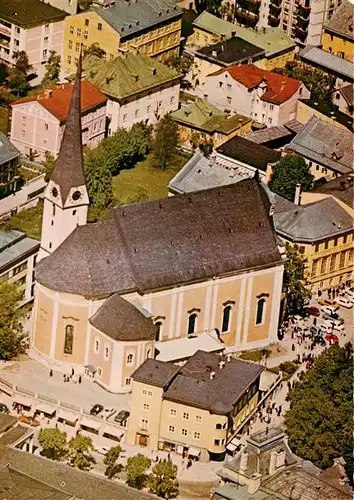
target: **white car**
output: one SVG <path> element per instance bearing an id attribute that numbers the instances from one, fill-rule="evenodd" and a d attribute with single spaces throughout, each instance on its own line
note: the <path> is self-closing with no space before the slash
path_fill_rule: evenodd
<path id="1" fill-rule="evenodd" d="M 105 419 L 107 419 L 113 415 L 115 414 L 116 410 L 115 408 L 105 408 L 103 412 L 101 413 L 101 417 Z"/>
<path id="2" fill-rule="evenodd" d="M 335 302 L 339 305 L 343 307 L 349 308 L 349 309 L 353 307 L 353 303 L 351 301 L 344 297 L 339 296 L 335 298 Z"/>
<path id="3" fill-rule="evenodd" d="M 95 451 L 99 453 L 99 454 L 106 455 L 106 454 L 109 450 L 109 448 L 101 446 L 98 446 Z"/>
<path id="4" fill-rule="evenodd" d="M 334 331 L 341 333 L 345 333 L 346 330 L 344 325 L 342 324 L 337 320 L 327 320 L 327 318 L 321 326 L 329 332 Z"/>
<path id="5" fill-rule="evenodd" d="M 331 314 L 335 313 L 338 308 L 333 306 L 328 305 L 326 306 L 322 306 L 320 310 L 323 313 L 331 315 Z"/>

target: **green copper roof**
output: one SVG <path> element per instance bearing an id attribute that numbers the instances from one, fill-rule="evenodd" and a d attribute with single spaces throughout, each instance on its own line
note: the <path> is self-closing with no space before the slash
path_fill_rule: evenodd
<path id="1" fill-rule="evenodd" d="M 106 61 L 95 56 L 90 56 L 84 59 L 83 64 L 83 69 L 85 77 L 93 83 L 100 91 L 109 96 L 118 99 L 122 99 L 135 94 L 139 92 L 153 88 L 158 85 L 178 79 L 181 75 L 174 70 L 166 65 L 139 53 L 128 53 L 118 57 L 110 61 Z"/>
<path id="2" fill-rule="evenodd" d="M 275 55 L 278 53 L 288 50 L 296 46 L 296 44 L 279 28 L 259 28 L 257 31 L 251 28 L 242 27 L 224 20 L 220 19 L 204 10 L 194 21 L 193 26 L 209 32 L 219 36 L 223 34 L 227 38 L 231 38 L 233 32 L 238 37 L 243 39 L 252 44 L 265 50 L 267 58 Z"/>
<path id="3" fill-rule="evenodd" d="M 195 128 L 209 133 L 220 132 L 218 133 L 229 134 L 252 120 L 250 118 L 239 115 L 230 115 L 224 112 L 202 99 L 197 99 L 195 103 L 171 113 L 171 116 L 175 121 L 188 127 Z"/>

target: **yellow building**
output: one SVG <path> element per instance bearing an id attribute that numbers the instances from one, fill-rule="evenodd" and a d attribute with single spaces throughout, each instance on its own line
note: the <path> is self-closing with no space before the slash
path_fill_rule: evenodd
<path id="1" fill-rule="evenodd" d="M 166 450 L 188 455 L 203 461 L 212 460 L 223 460 L 228 439 L 232 436 L 238 427 L 258 404 L 260 376 L 264 368 L 256 364 L 233 359 L 231 354 L 221 355 L 198 350 L 183 367 L 150 359 L 144 362 L 132 375 L 133 382 L 129 426 L 125 441 L 130 444 L 139 444 L 153 450 Z"/>
<path id="2" fill-rule="evenodd" d="M 353 3 L 347 0 L 344 0 L 341 5 L 324 28 L 324 31 L 322 39 L 322 49 L 349 61 L 354 63 L 354 33 L 353 29 L 354 9 Z"/>
<path id="3" fill-rule="evenodd" d="M 146 55 L 160 59 L 167 59 L 173 55 L 179 55 L 181 32 L 181 21 L 182 11 L 174 5 L 169 8 L 159 0 L 155 0 L 156 5 L 154 9 L 148 4 L 144 2 L 127 2 L 123 0 L 117 0 L 108 8 L 94 7 L 88 11 L 67 17 L 65 22 L 63 60 L 63 69 L 69 73 L 74 73 L 76 66 L 81 45 L 85 47 L 96 44 L 105 51 L 105 58 L 109 60 L 115 58 L 119 51 L 136 50 Z"/>

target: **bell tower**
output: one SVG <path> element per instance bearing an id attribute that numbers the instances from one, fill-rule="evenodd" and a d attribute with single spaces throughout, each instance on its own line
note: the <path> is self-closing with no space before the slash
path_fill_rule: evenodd
<path id="1" fill-rule="evenodd" d="M 81 122 L 81 54 L 80 54 L 75 81 L 73 87 L 69 112 L 59 152 L 52 175 L 45 190 L 44 197 L 44 206 L 42 228 L 41 245 L 38 257 L 39 260 L 51 254 L 74 230 L 79 225 L 85 225 L 87 221 L 87 214 L 89 203 L 89 199 L 85 183 L 83 164 Z"/>

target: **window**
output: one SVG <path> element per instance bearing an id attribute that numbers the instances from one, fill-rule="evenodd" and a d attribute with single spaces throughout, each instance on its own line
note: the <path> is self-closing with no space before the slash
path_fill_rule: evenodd
<path id="1" fill-rule="evenodd" d="M 223 84 L 224 83 L 220 81 L 219 84 L 219 88 L 222 88 Z"/>
<path id="2" fill-rule="evenodd" d="M 189 420 L 189 413 L 184 412 L 183 415 L 183 419 L 185 420 Z"/>
<path id="3" fill-rule="evenodd" d="M 346 252 L 342 252 L 340 253 L 339 268 L 343 268 L 345 266 L 345 262 Z"/>
<path id="4" fill-rule="evenodd" d="M 174 101 L 174 96 L 171 96 L 170 101 L 171 105 Z"/>
<path id="5" fill-rule="evenodd" d="M 171 432 L 174 433 L 175 431 L 175 426 L 173 425 L 169 425 L 168 429 L 170 433 Z"/>
<path id="6" fill-rule="evenodd" d="M 227 84 L 227 90 L 230 91 L 232 90 L 232 85 L 231 84 Z"/>
<path id="7" fill-rule="evenodd" d="M 197 315 L 198 314 L 194 313 L 190 315 L 188 321 L 188 332 L 187 330 L 188 335 L 192 334 L 195 332 L 197 319 Z"/>
<path id="8" fill-rule="evenodd" d="M 85 19 L 85 26 L 89 26 L 89 19 Z"/>
<path id="9" fill-rule="evenodd" d="M 343 245 L 347 243 L 347 239 L 348 235 L 344 235 L 343 240 Z"/>
<path id="10" fill-rule="evenodd" d="M 222 327 L 221 329 L 222 333 L 229 331 L 230 327 L 230 318 L 232 309 L 230 305 L 229 305 L 224 308 L 223 313 L 222 323 Z"/>
<path id="11" fill-rule="evenodd" d="M 102 31 L 102 24 L 100 23 L 98 23 L 97 28 L 99 31 Z"/>
<path id="12" fill-rule="evenodd" d="M 125 380 L 125 385 L 127 386 L 131 385 L 131 378 L 129 377 L 128 376 Z"/>
<path id="13" fill-rule="evenodd" d="M 330 259 L 330 272 L 334 271 L 335 269 L 336 259 L 337 255 L 335 254 L 336 255 L 332 255 Z"/>
<path id="14" fill-rule="evenodd" d="M 127 364 L 133 364 L 133 354 L 129 354 L 127 357 L 126 365 Z"/>
<path id="15" fill-rule="evenodd" d="M 20 28 L 18 27 L 16 27 L 16 33 L 19 34 L 20 32 Z"/>
<path id="16" fill-rule="evenodd" d="M 216 425 L 216 429 L 218 430 L 222 429 L 222 424 L 218 423 Z"/>
<path id="17" fill-rule="evenodd" d="M 220 440 L 218 439 L 214 439 L 214 444 L 215 446 L 219 446 L 220 444 Z"/>
<path id="18" fill-rule="evenodd" d="M 74 330 L 74 326 L 72 325 L 67 325 L 65 328 L 65 333 L 64 350 L 64 354 L 69 354 L 71 355 L 73 351 L 73 342 Z"/>
<path id="19" fill-rule="evenodd" d="M 336 100 L 340 100 L 340 94 L 341 93 L 337 92 L 335 98 L 336 96 Z"/>
<path id="20" fill-rule="evenodd" d="M 181 429 L 181 435 L 183 436 L 187 436 L 188 434 L 188 433 L 187 429 Z"/>
<path id="21" fill-rule="evenodd" d="M 127 119 L 127 114 L 124 114 L 123 117 L 123 121 L 126 121 Z"/>
<path id="22" fill-rule="evenodd" d="M 196 418 L 196 423 L 201 424 L 202 422 L 202 417 L 197 415 Z"/>
<path id="23" fill-rule="evenodd" d="M 77 37 L 81 37 L 81 28 L 77 28 L 76 31 L 76 33 Z"/>
<path id="24" fill-rule="evenodd" d="M 74 34 L 74 26 L 70 26 L 69 28 L 70 34 Z"/>
<path id="25" fill-rule="evenodd" d="M 141 422 L 141 429 L 146 430 L 148 429 L 148 421 L 147 419 L 143 419 L 142 417 Z"/>
<path id="26" fill-rule="evenodd" d="M 25 137 L 26 132 L 24 131 L 26 130 L 21 130 L 21 136 L 24 137 Z"/>
<path id="27" fill-rule="evenodd" d="M 147 113 L 150 113 L 151 111 L 151 105 L 148 105 L 147 108 Z"/>
<path id="28" fill-rule="evenodd" d="M 68 44 L 68 48 L 71 50 L 73 46 L 73 44 L 72 40 L 69 40 Z"/>
<path id="29" fill-rule="evenodd" d="M 195 431 L 194 434 L 194 439 L 196 440 L 200 440 L 201 437 L 201 433 L 197 431 Z"/>
<path id="30" fill-rule="evenodd" d="M 85 30 L 83 32 L 83 39 L 86 40 L 88 39 L 88 32 L 89 31 Z"/>
<path id="31" fill-rule="evenodd" d="M 319 250 L 319 244 L 316 244 L 315 247 L 315 252 L 316 254 Z"/>
<path id="32" fill-rule="evenodd" d="M 72 57 L 70 56 L 68 56 L 67 59 L 68 64 L 71 64 L 72 60 Z"/>
<path id="33" fill-rule="evenodd" d="M 232 98 L 228 96 L 227 99 L 227 104 L 231 105 L 232 99 Z"/>
<path id="34" fill-rule="evenodd" d="M 45 123 L 44 126 L 44 127 L 47 132 L 48 128 L 48 123 Z"/>
<path id="35" fill-rule="evenodd" d="M 45 27 L 45 29 L 49 29 L 49 24 L 46 24 Z"/>
<path id="36" fill-rule="evenodd" d="M 327 250 L 329 245 L 328 239 L 327 241 L 325 241 L 324 249 Z"/>
<path id="37" fill-rule="evenodd" d="M 43 49 L 42 55 L 44 59 L 47 55 L 47 49 L 46 49 L 44 51 Z"/>
<path id="38" fill-rule="evenodd" d="M 316 260 L 314 262 L 313 260 L 312 269 L 311 276 L 314 277 L 317 275 L 318 266 L 318 262 L 320 261 Z"/>
<path id="39" fill-rule="evenodd" d="M 270 108 L 269 106 L 270 110 L 271 112 L 274 108 L 274 105 L 270 104 Z"/>
<path id="40" fill-rule="evenodd" d="M 97 369 L 98 376 L 100 376 L 101 378 L 102 374 L 102 370 L 99 366 Z"/>
<path id="41" fill-rule="evenodd" d="M 53 248 L 52 247 L 52 243 L 50 241 L 49 243 L 49 249 Z"/>
<path id="42" fill-rule="evenodd" d="M 97 354 L 99 351 L 99 340 L 97 339 L 95 339 L 94 349 Z"/>
<path id="43" fill-rule="evenodd" d="M 135 117 L 138 117 L 139 113 L 139 111 L 137 108 L 135 111 Z"/>
<path id="44" fill-rule="evenodd" d="M 109 358 L 109 350 L 108 346 L 105 346 L 104 356 L 106 360 Z"/>
<path id="45" fill-rule="evenodd" d="M 159 341 L 161 339 L 162 327 L 162 323 L 163 322 L 159 321 L 155 323 L 156 331 L 155 337 L 155 341 Z"/>
<path id="46" fill-rule="evenodd" d="M 78 52 L 80 51 L 80 43 L 76 43 L 75 47 L 75 51 Z"/>
<path id="47" fill-rule="evenodd" d="M 170 409 L 170 416 L 174 416 L 174 418 L 177 414 L 177 411 L 174 409 Z"/>
<path id="48" fill-rule="evenodd" d="M 268 124 L 271 125 L 272 123 L 272 118 L 268 118 Z"/>
<path id="49" fill-rule="evenodd" d="M 44 43 L 48 43 L 48 37 L 44 37 Z"/>
<path id="50" fill-rule="evenodd" d="M 56 214 L 56 207 L 54 203 L 52 206 L 52 216 L 54 217 Z"/>
<path id="51" fill-rule="evenodd" d="M 73 210 L 72 215 L 75 216 L 76 214 L 76 210 Z"/>
<path id="52" fill-rule="evenodd" d="M 14 43 L 16 47 L 17 46 L 18 47 L 20 42 L 18 41 L 20 40 L 14 39 Z M 47 39 L 48 41 L 48 38 Z"/>
<path id="53" fill-rule="evenodd" d="M 264 323 L 264 317 L 266 300 L 263 298 L 262 298 L 258 300 L 257 306 L 256 321 L 256 325 L 260 325 Z"/>
<path id="54" fill-rule="evenodd" d="M 143 410 L 145 411 L 149 411 L 150 407 L 149 404 L 145 403 L 143 405 Z"/>
<path id="55" fill-rule="evenodd" d="M 320 273 L 322 274 L 326 273 L 327 269 L 327 264 L 328 258 L 326 257 L 325 256 L 322 260 L 321 264 L 321 268 Z"/>

